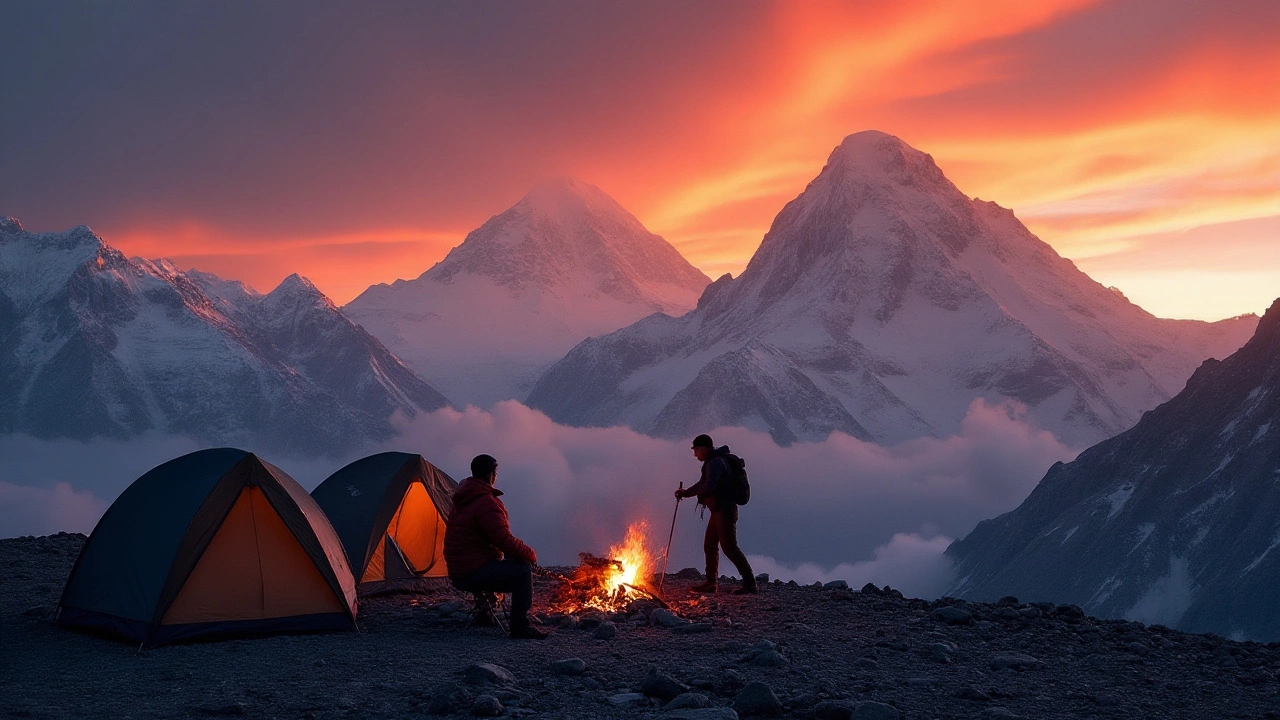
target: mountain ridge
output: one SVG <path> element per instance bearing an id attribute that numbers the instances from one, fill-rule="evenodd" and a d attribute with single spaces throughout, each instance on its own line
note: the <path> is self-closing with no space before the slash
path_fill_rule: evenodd
<path id="1" fill-rule="evenodd" d="M 1010 210 L 965 196 L 944 176 L 931 157 L 882 132 L 868 131 L 846 137 L 802 193 L 783 207 L 740 277 L 722 277 L 706 289 L 694 311 L 676 320 L 645 324 L 654 335 L 628 328 L 583 342 L 539 378 L 528 402 L 563 423 L 587 426 L 621 424 L 663 436 L 679 436 L 721 423 L 767 430 L 780 443 L 819 439 L 837 430 L 883 443 L 954 432 L 974 398 L 1028 404 L 1035 422 L 1079 447 L 1129 427 L 1142 412 L 1173 394 L 1202 358 L 1236 349 L 1252 329 L 1250 317 L 1216 324 L 1160 320 L 1093 281 L 1023 227 Z M 689 388 L 714 382 L 734 383 L 762 399 L 754 404 L 731 408 Z M 730 355 L 753 343 L 778 349 L 769 362 L 725 374 L 724 367 L 699 377 L 712 363 L 731 367 Z M 783 388 L 811 387 L 813 418 L 801 408 L 786 410 Z M 680 417 L 668 406 L 682 393 L 681 404 L 705 408 L 697 417 Z M 574 395 L 568 386 L 581 381 L 600 390 L 595 400 Z M 822 411 L 838 404 L 843 413 Z"/>

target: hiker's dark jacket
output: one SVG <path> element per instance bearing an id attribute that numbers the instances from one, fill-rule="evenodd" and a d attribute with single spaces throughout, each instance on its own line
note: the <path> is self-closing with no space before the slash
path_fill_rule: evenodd
<path id="1" fill-rule="evenodd" d="M 490 561 L 507 558 L 536 565 L 536 552 L 510 532 L 507 510 L 499 498 L 503 493 L 482 480 L 470 477 L 461 482 L 453 497 L 453 508 L 447 521 L 444 543 L 444 554 L 450 579 L 463 580 Z"/>
<path id="2" fill-rule="evenodd" d="M 711 511 L 735 505 L 734 500 L 727 495 L 732 492 L 732 471 L 725 457 L 730 453 L 729 447 L 725 445 L 714 449 L 711 456 L 703 462 L 700 481 L 684 491 L 685 497 L 694 496 Z"/>

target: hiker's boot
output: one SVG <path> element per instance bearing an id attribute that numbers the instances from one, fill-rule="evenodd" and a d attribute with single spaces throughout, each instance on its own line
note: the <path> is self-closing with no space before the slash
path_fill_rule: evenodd
<path id="1" fill-rule="evenodd" d="M 758 594 L 759 590 L 758 584 L 754 584 L 744 585 L 732 591 L 732 594 L 737 595 Z"/>
<path id="2" fill-rule="evenodd" d="M 544 640 L 550 635 L 533 627 L 527 620 L 520 622 L 513 620 L 511 625 L 510 636 L 513 639 L 523 639 Z"/>
<path id="3" fill-rule="evenodd" d="M 690 591 L 698 593 L 717 593 L 717 584 L 711 581 L 707 581 L 697 585 L 691 586 Z"/>

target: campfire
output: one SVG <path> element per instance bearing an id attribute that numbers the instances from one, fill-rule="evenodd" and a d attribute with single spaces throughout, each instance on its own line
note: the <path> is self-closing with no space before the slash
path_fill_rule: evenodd
<path id="1" fill-rule="evenodd" d="M 644 546 L 646 525 L 643 521 L 629 526 L 623 544 L 611 546 L 607 556 L 601 557 L 585 552 L 579 554 L 580 563 L 571 575 L 567 577 L 554 594 L 549 605 L 552 612 L 573 613 L 591 609 L 607 612 L 621 612 L 636 600 L 650 600 L 665 605 L 647 585 L 644 578 L 655 569 L 653 558 Z"/>

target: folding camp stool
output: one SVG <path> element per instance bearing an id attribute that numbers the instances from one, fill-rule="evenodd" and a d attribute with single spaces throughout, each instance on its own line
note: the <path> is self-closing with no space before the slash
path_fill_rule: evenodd
<path id="1" fill-rule="evenodd" d="M 497 626 L 505 633 L 509 632 L 509 611 L 505 595 L 487 591 L 469 591 L 468 608 L 469 617 L 463 628 L 470 628 L 480 622 Z"/>

